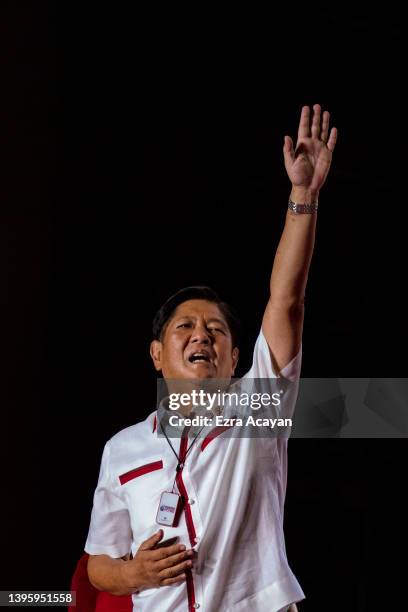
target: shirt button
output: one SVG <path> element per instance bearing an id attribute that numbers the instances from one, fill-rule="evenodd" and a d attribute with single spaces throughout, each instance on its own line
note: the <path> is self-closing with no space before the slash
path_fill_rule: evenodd
<path id="1" fill-rule="evenodd" d="M 194 542 L 197 543 L 200 541 L 200 537 L 197 536 L 194 538 Z"/>
<path id="2" fill-rule="evenodd" d="M 198 609 L 200 606 L 200 604 L 198 603 L 194 603 L 193 606 L 193 608 Z"/>
<path id="3" fill-rule="evenodd" d="M 195 500 L 190 498 L 188 501 L 189 504 L 191 505 L 195 503 Z"/>

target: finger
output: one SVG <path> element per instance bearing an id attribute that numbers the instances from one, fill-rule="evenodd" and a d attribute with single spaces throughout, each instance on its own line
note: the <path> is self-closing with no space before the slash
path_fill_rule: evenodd
<path id="1" fill-rule="evenodd" d="M 295 154 L 293 146 L 293 142 L 290 136 L 285 136 L 284 139 L 284 143 L 283 152 L 286 166 L 287 165 L 291 165 L 292 164 L 295 158 Z"/>
<path id="2" fill-rule="evenodd" d="M 337 130 L 334 126 L 331 130 L 329 140 L 327 144 L 328 149 L 332 152 L 333 152 L 337 141 Z"/>
<path id="3" fill-rule="evenodd" d="M 155 546 L 160 540 L 163 536 L 164 533 L 162 529 L 159 529 L 158 532 L 154 533 L 151 537 L 144 541 L 139 548 L 139 550 L 149 550 Z"/>
<path id="4" fill-rule="evenodd" d="M 313 107 L 314 112 L 313 117 L 311 131 L 312 137 L 317 138 L 319 138 L 320 134 L 321 109 L 320 105 L 316 103 Z"/>
<path id="5" fill-rule="evenodd" d="M 328 134 L 329 124 L 330 114 L 328 111 L 324 111 L 322 121 L 322 128 L 320 137 L 322 141 L 326 143 L 328 138 Z"/>
<path id="6" fill-rule="evenodd" d="M 187 560 L 180 563 L 166 568 L 162 570 L 157 574 L 162 581 L 162 579 L 171 578 L 176 576 L 182 573 L 191 568 L 193 563 L 192 560 Z"/>
<path id="7" fill-rule="evenodd" d="M 310 119 L 310 110 L 308 106 L 303 106 L 302 108 L 301 115 L 298 132 L 298 140 L 302 138 L 306 138 L 310 136 L 310 127 L 309 123 Z"/>
<path id="8" fill-rule="evenodd" d="M 162 571 L 162 570 L 180 563 L 192 558 L 193 553 L 192 549 L 188 551 L 185 551 L 168 557 L 164 559 L 157 562 L 157 566 L 158 571 Z"/>
<path id="9" fill-rule="evenodd" d="M 164 580 L 160 582 L 160 586 L 167 586 L 173 584 L 179 583 L 184 581 L 186 578 L 187 577 L 185 573 L 183 573 L 176 577 L 172 578 L 164 579 Z"/>
<path id="10" fill-rule="evenodd" d="M 178 536 L 174 536 L 174 537 L 164 540 L 156 545 L 156 549 L 157 548 L 167 547 L 176 543 L 176 541 L 177 543 L 179 538 Z"/>
<path id="11" fill-rule="evenodd" d="M 154 560 L 161 560 L 178 553 L 186 550 L 186 546 L 178 544 L 167 547 L 159 548 L 153 551 L 151 558 Z"/>

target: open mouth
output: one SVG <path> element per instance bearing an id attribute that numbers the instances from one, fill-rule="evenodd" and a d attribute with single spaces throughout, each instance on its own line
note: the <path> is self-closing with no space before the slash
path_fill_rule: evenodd
<path id="1" fill-rule="evenodd" d="M 191 363 L 200 363 L 204 362 L 211 363 L 211 360 L 208 354 L 204 352 L 199 351 L 191 354 L 188 359 Z"/>

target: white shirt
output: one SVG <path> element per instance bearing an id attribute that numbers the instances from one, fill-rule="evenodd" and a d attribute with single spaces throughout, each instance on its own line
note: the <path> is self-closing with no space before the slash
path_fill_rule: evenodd
<path id="1" fill-rule="evenodd" d="M 149 589 L 133 595 L 134 612 L 192 612 L 198 609 L 202 612 L 276 612 L 304 598 L 304 594 L 287 562 L 283 529 L 283 516 L 287 469 L 287 438 L 277 437 L 260 438 L 215 436 L 198 438 L 189 452 L 184 466 L 177 479 L 177 489 L 187 499 L 177 527 L 160 526 L 155 522 L 161 492 L 172 490 L 177 460 L 166 439 L 157 435 L 156 412 L 152 412 L 144 421 L 120 431 L 107 442 L 104 449 L 85 551 L 91 555 L 105 554 L 117 559 L 131 551 L 135 554 L 141 543 L 160 528 L 164 531 L 164 540 L 178 535 L 178 543 L 195 548 L 197 555 L 192 569 L 186 571 L 187 580 L 181 584 Z M 273 369 L 266 340 L 261 330 L 255 346 L 252 367 L 244 378 L 278 378 Z M 281 372 L 281 376 L 294 383 L 286 399 L 285 414 L 293 413 L 298 390 L 302 351 L 302 346 L 299 353 Z M 179 454 L 192 440 L 172 438 L 171 443 Z"/>

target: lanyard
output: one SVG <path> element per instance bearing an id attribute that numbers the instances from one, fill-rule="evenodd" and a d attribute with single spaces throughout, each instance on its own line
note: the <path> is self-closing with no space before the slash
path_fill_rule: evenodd
<path id="1" fill-rule="evenodd" d="M 187 455 L 196 441 L 201 432 L 204 428 L 204 426 L 202 427 L 194 438 L 190 445 L 185 452 L 183 457 L 180 457 L 174 448 L 169 439 L 159 419 L 159 425 L 162 431 L 163 432 L 168 443 L 176 457 L 178 462 L 176 468 L 176 475 L 173 484 L 172 491 L 174 491 L 175 483 L 177 478 L 177 474 L 183 469 L 186 459 Z M 182 435 L 183 438 L 184 431 Z M 188 432 L 188 427 L 187 432 Z"/>

